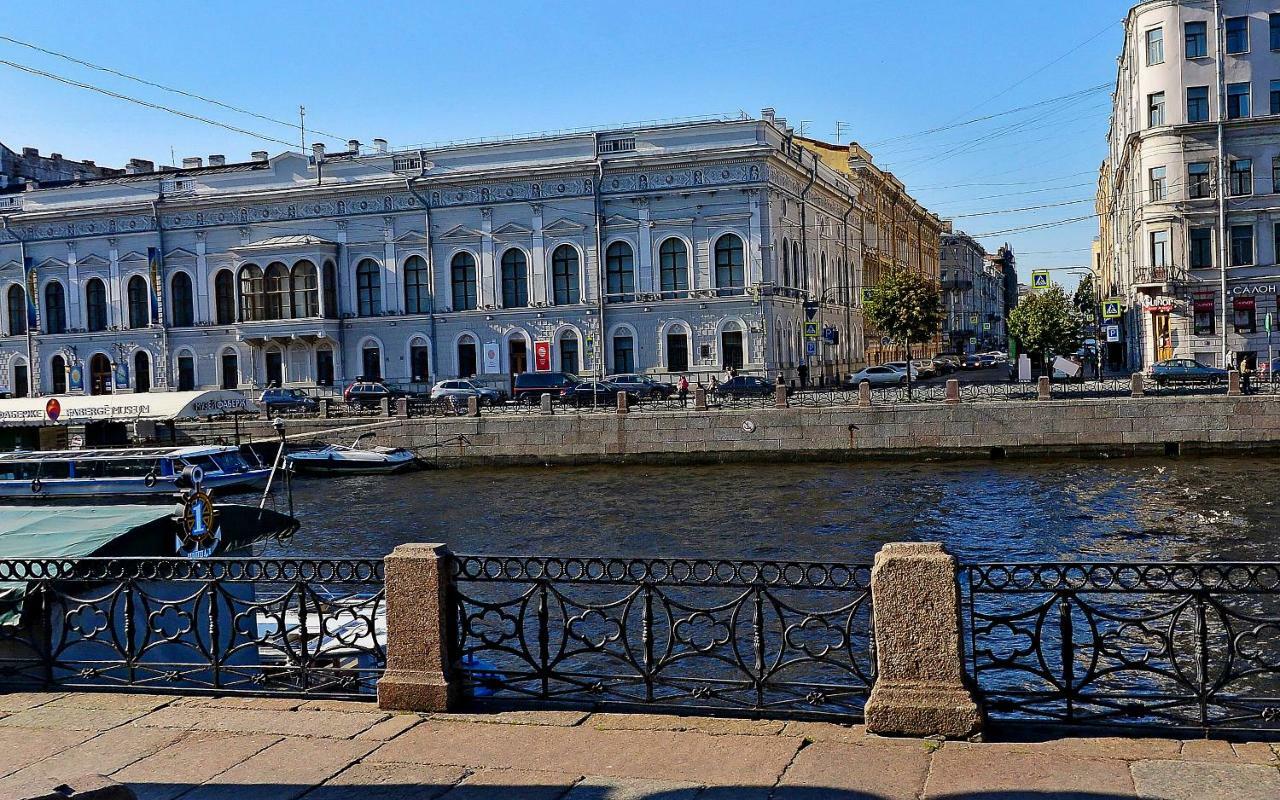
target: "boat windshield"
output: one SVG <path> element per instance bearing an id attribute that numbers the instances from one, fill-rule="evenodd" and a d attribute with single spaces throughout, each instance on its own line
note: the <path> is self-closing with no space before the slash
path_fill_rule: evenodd
<path id="1" fill-rule="evenodd" d="M 228 451 L 214 454 L 211 458 L 216 463 L 216 468 L 225 473 L 243 472 L 248 470 L 249 466 L 237 451 Z"/>
<path id="2" fill-rule="evenodd" d="M 158 475 L 161 471 L 157 462 L 150 459 L 122 459 L 118 460 L 104 459 L 85 459 L 74 462 L 74 474 L 76 478 L 144 478 L 149 474 Z"/>

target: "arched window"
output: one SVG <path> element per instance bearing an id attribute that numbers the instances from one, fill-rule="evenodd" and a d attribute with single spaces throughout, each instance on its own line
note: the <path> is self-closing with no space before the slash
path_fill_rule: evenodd
<path id="1" fill-rule="evenodd" d="M 623 328 L 614 333 L 612 344 L 613 364 L 613 374 L 631 373 L 635 370 L 634 347 L 634 339 L 630 330 Z"/>
<path id="2" fill-rule="evenodd" d="M 287 319 L 291 317 L 291 292 L 290 277 L 288 269 L 283 263 L 275 262 L 268 266 L 264 274 L 265 304 L 265 318 L 269 320 Z"/>
<path id="3" fill-rule="evenodd" d="M 319 286 L 317 269 L 311 261 L 303 260 L 293 266 L 291 271 L 293 318 L 310 318 L 319 316 Z"/>
<path id="4" fill-rule="evenodd" d="M 102 395 L 108 393 L 112 385 L 113 378 L 111 362 L 104 353 L 96 353 L 90 359 L 89 365 L 90 381 L 90 394 L 95 395 Z"/>
<path id="5" fill-rule="evenodd" d="M 171 283 L 171 297 L 172 307 L 171 312 L 172 324 L 176 327 L 189 327 L 194 325 L 194 297 L 192 283 L 189 275 L 185 272 L 176 272 L 173 277 Z"/>
<path id="6" fill-rule="evenodd" d="M 45 303 L 43 313 L 46 331 L 51 334 L 62 334 L 66 332 L 67 326 L 65 294 L 62 284 L 57 281 L 53 281 L 45 286 L 44 297 Z"/>
<path id="7" fill-rule="evenodd" d="M 685 243 L 680 239 L 673 237 L 662 242 L 659 250 L 661 291 L 664 296 L 678 297 L 689 289 L 688 270 L 688 255 Z"/>
<path id="8" fill-rule="evenodd" d="M 339 317 L 339 311 L 337 289 L 336 268 L 333 262 L 328 261 L 324 264 L 322 277 L 323 287 L 324 317 L 335 319 Z"/>
<path id="9" fill-rule="evenodd" d="M 453 258 L 451 264 L 452 306 L 454 311 L 473 310 L 477 308 L 476 277 L 476 265 L 474 257 L 468 252 L 459 252 Z M 459 373 L 462 378 L 473 373 Z"/>
<path id="10" fill-rule="evenodd" d="M 820 277 L 819 290 L 825 292 L 828 282 L 826 256 L 825 252 L 820 254 Z"/>
<path id="11" fill-rule="evenodd" d="M 415 338 L 410 342 L 409 355 L 411 381 L 415 383 L 428 383 L 430 379 L 430 348 L 426 341 L 420 338 Z"/>
<path id="12" fill-rule="evenodd" d="M 85 291 L 86 295 L 86 306 L 87 326 L 89 331 L 94 332 L 106 330 L 108 322 L 107 305 L 107 296 L 105 284 L 101 279 L 93 278 L 87 282 Z"/>
<path id="13" fill-rule="evenodd" d="M 382 380 L 382 359 L 380 347 L 375 341 L 368 341 L 361 348 L 362 368 L 362 373 L 361 377 L 365 380 Z"/>
<path id="14" fill-rule="evenodd" d="M 669 372 L 680 373 L 688 371 L 689 367 L 689 343 L 688 332 L 681 326 L 673 326 L 666 332 L 665 343 L 666 367 Z"/>
<path id="15" fill-rule="evenodd" d="M 726 234 L 717 239 L 714 250 L 716 283 L 722 294 L 738 294 L 737 290 L 741 289 L 745 286 L 744 263 L 744 254 L 742 240 L 734 234 Z"/>
<path id="16" fill-rule="evenodd" d="M 477 348 L 475 339 L 469 335 L 464 335 L 458 340 L 457 349 L 457 376 L 463 378 L 474 376 L 477 372 Z"/>
<path id="17" fill-rule="evenodd" d="M 580 367 L 579 350 L 579 338 L 571 331 L 566 330 L 560 335 L 558 345 L 561 371 L 573 374 L 578 372 Z"/>
<path id="18" fill-rule="evenodd" d="M 146 352 L 142 350 L 138 350 L 135 354 L 134 361 L 135 385 L 135 392 L 140 393 L 148 392 L 151 388 L 150 367 L 150 360 Z"/>
<path id="19" fill-rule="evenodd" d="M 554 301 L 558 305 L 575 304 L 580 302 L 579 273 L 579 259 L 577 251 L 569 245 L 562 245 L 554 251 L 552 256 Z"/>
<path id="20" fill-rule="evenodd" d="M 128 321 L 130 328 L 142 328 L 149 326 L 149 309 L 147 281 L 142 276 L 134 276 L 128 281 L 127 288 Z"/>
<path id="21" fill-rule="evenodd" d="M 25 335 L 27 331 L 27 305 L 25 292 L 21 284 L 11 284 L 7 292 L 7 309 L 9 320 L 9 334 L 13 336 Z"/>
<path id="22" fill-rule="evenodd" d="M 606 264 L 607 302 L 630 302 L 635 300 L 634 261 L 633 249 L 627 242 L 615 242 L 606 249 Z"/>
<path id="23" fill-rule="evenodd" d="M 240 271 L 240 316 L 242 321 L 260 321 L 265 318 L 264 314 L 265 306 L 263 294 L 263 271 L 256 265 L 250 264 L 243 267 Z"/>
<path id="24" fill-rule="evenodd" d="M 744 332 L 742 324 L 735 321 L 727 323 L 723 328 L 721 334 L 721 368 L 727 368 L 742 369 L 745 363 Z"/>
<path id="25" fill-rule="evenodd" d="M 785 287 L 790 286 L 790 244 L 788 240 L 784 238 L 782 244 L 781 252 L 782 256 L 781 275 L 780 286 Z"/>
<path id="26" fill-rule="evenodd" d="M 502 278 L 502 303 L 505 308 L 525 307 L 529 304 L 528 295 L 527 261 L 524 252 L 516 248 L 510 248 L 503 254 L 501 262 Z"/>
<path id="27" fill-rule="evenodd" d="M 362 317 L 378 316 L 382 313 L 380 268 L 376 261 L 367 259 L 360 262 L 357 268 L 356 275 L 358 310 L 358 315 Z"/>
<path id="28" fill-rule="evenodd" d="M 221 355 L 221 389 L 236 389 L 239 385 L 239 379 L 238 356 L 234 349 L 226 349 Z"/>
<path id="29" fill-rule="evenodd" d="M 236 320 L 236 308 L 234 292 L 234 281 L 231 271 L 223 269 L 216 274 L 214 282 L 215 306 L 215 320 L 218 325 L 227 325 L 234 324 Z"/>
<path id="30" fill-rule="evenodd" d="M 50 380 L 51 392 L 54 394 L 63 394 L 67 392 L 67 371 L 65 359 L 60 355 L 56 355 L 51 359 L 50 366 Z"/>
<path id="31" fill-rule="evenodd" d="M 803 284 L 801 255 L 800 254 L 800 246 L 799 242 L 792 242 L 792 288 L 800 288 Z"/>
<path id="32" fill-rule="evenodd" d="M 414 255 L 407 259 L 404 265 L 405 313 L 416 314 L 431 313 L 431 300 L 429 272 L 426 260 L 420 256 Z"/>
<path id="33" fill-rule="evenodd" d="M 194 356 L 188 351 L 179 355 L 177 361 L 177 387 L 178 391 L 190 391 L 194 390 L 197 383 L 196 364 Z"/>

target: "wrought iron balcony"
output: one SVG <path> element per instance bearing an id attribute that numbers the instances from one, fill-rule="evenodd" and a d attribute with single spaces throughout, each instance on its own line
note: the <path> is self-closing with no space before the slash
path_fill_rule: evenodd
<path id="1" fill-rule="evenodd" d="M 1172 265 L 1141 266 L 1135 270 L 1133 284 L 1138 291 L 1151 295 L 1163 294 L 1168 295 L 1174 294 L 1179 288 L 1190 282 L 1190 277 L 1186 270 L 1180 267 Z"/>

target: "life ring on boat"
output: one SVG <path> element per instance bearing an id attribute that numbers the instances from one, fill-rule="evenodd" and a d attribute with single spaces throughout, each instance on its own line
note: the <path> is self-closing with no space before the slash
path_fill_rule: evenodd
<path id="1" fill-rule="evenodd" d="M 148 472 L 144 477 L 143 481 L 145 487 L 150 488 L 156 486 L 157 478 L 154 472 Z"/>
<path id="2" fill-rule="evenodd" d="M 42 492 L 43 487 L 42 481 L 38 478 L 34 478 L 31 482 L 31 490 L 34 494 L 38 494 Z"/>

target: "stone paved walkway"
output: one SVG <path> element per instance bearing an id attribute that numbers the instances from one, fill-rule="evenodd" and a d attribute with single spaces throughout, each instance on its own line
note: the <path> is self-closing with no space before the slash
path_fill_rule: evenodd
<path id="1" fill-rule="evenodd" d="M 487 715 L 390 715 L 360 703 L 275 699 L 205 698 L 91 693 L 0 694 L 0 799 L 18 797 L 33 783 L 49 786 L 88 773 L 105 775 L 132 788 L 142 800 L 284 799 L 443 800 L 891 800 L 914 798 L 965 800 L 1164 798 L 1171 800 L 1275 800 L 1280 797 L 1280 745 L 1197 740 L 1095 738 L 967 743 L 885 739 L 866 735 L 861 728 L 833 724 L 567 712 L 511 712 Z"/>

